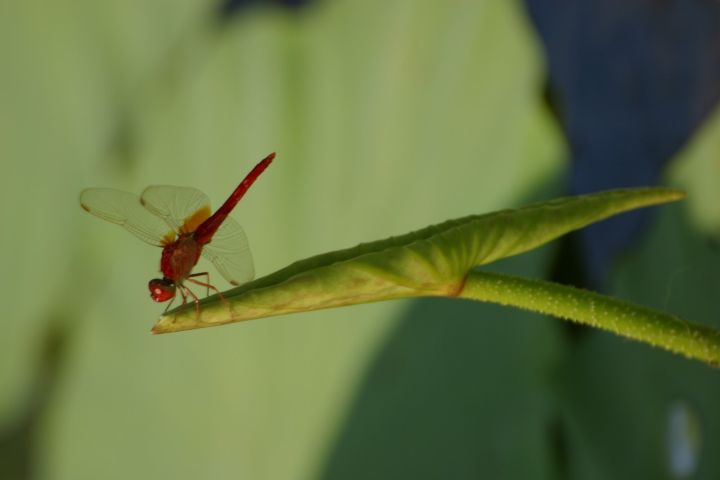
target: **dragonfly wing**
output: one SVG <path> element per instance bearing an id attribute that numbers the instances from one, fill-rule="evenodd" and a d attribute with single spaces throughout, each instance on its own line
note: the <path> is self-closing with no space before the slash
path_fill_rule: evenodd
<path id="1" fill-rule="evenodd" d="M 202 192 L 193 188 L 162 185 L 147 187 L 142 193 L 140 199 L 143 206 L 151 212 L 161 218 L 174 230 L 181 233 L 191 233 L 206 219 L 210 216 L 210 203 L 208 197 Z"/>
<path id="2" fill-rule="evenodd" d="M 80 202 L 83 209 L 98 217 L 121 226 L 134 235 L 145 242 L 157 246 L 162 246 L 169 240 L 174 239 L 175 233 L 160 219 L 149 213 L 141 204 L 138 196 L 128 192 L 106 188 L 92 188 L 81 191 Z"/>
<path id="3" fill-rule="evenodd" d="M 247 238 L 241 226 L 234 220 L 228 216 L 208 244 L 203 247 L 202 255 L 211 261 L 221 275 L 229 282 L 234 285 L 238 285 L 248 282 L 254 278 L 254 266 Z"/>

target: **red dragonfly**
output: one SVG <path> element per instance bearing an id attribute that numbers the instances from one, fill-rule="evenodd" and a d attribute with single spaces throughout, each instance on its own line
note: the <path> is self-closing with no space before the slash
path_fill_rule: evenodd
<path id="1" fill-rule="evenodd" d="M 221 275 L 233 285 L 245 283 L 254 278 L 254 268 L 246 236 L 240 225 L 228 216 L 250 187 L 276 156 L 273 151 L 252 169 L 219 209 L 211 215 L 209 199 L 205 194 L 195 188 L 170 186 L 149 186 L 138 196 L 128 192 L 106 188 L 89 188 L 80 193 L 80 205 L 88 212 L 107 221 L 120 225 L 134 235 L 149 244 L 161 247 L 160 271 L 164 277 L 150 280 L 148 284 L 151 298 L 157 302 L 174 301 L 178 289 L 185 305 L 189 296 L 193 298 L 199 316 L 199 298 L 183 283 L 187 281 L 211 289 L 223 297 L 219 290 L 209 283 L 209 272 L 191 273 L 201 255 L 211 261 Z M 206 282 L 196 279 L 203 276 Z"/>

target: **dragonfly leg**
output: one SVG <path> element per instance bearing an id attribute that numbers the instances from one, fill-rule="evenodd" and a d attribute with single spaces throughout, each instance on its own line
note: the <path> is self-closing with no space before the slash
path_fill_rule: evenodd
<path id="1" fill-rule="evenodd" d="M 209 272 L 203 272 L 199 273 L 193 274 L 186 279 L 189 281 L 196 284 L 201 286 L 205 286 L 208 290 L 208 295 L 211 288 L 228 307 L 232 316 L 234 316 L 234 312 L 233 312 L 230 304 L 225 298 L 221 291 L 219 291 L 216 287 L 209 283 Z M 199 281 L 189 277 L 196 277 L 199 276 L 206 276 L 207 283 Z"/>
<path id="2" fill-rule="evenodd" d="M 173 303 L 174 303 L 175 297 L 173 297 L 167 305 L 163 313 L 166 313 L 170 308 Z M 183 303 L 185 303 L 184 301 Z"/>
<path id="3" fill-rule="evenodd" d="M 195 293 L 190 289 L 187 287 L 183 285 L 179 285 L 180 289 L 193 298 L 193 300 L 195 304 L 196 316 L 196 320 L 199 321 L 200 319 L 200 303 L 199 299 Z M 185 299 L 185 295 L 183 295 L 184 297 Z"/>
<path id="4" fill-rule="evenodd" d="M 209 295 L 209 291 L 212 290 L 222 299 L 220 300 L 226 301 L 222 293 L 216 287 L 209 283 L 209 276 L 208 272 L 201 272 L 203 273 L 194 274 L 190 275 L 187 280 L 198 285 L 203 286 L 207 288 L 207 295 Z M 206 276 L 207 283 L 199 281 L 189 277 L 193 277 L 195 276 Z"/>
<path id="5" fill-rule="evenodd" d="M 183 285 L 179 285 L 179 287 L 178 289 L 180 292 L 183 300 L 182 305 L 185 305 L 187 302 L 187 296 L 186 289 Z"/>
<path id="6" fill-rule="evenodd" d="M 174 302 L 177 297 L 178 296 L 173 296 L 167 305 L 163 312 L 164 315 L 170 308 Z M 186 295 L 181 287 L 179 290 L 183 299 L 183 301 L 182 305 L 186 304 L 187 303 L 186 299 Z"/>
<path id="7" fill-rule="evenodd" d="M 188 276 L 187 280 L 199 285 L 207 287 L 206 296 L 209 296 L 210 289 L 213 289 L 215 292 L 220 293 L 214 286 L 209 283 L 210 282 L 209 273 L 207 272 L 198 272 L 200 273 L 195 273 Z M 205 282 L 201 282 L 192 278 L 193 277 L 199 277 L 204 275 L 205 279 Z"/>

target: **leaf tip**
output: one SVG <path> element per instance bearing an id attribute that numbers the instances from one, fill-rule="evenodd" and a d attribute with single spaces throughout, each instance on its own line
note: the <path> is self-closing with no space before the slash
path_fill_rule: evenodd
<path id="1" fill-rule="evenodd" d="M 154 325 L 151 329 L 151 335 L 155 335 L 167 333 L 172 330 L 169 330 L 167 324 L 167 320 L 165 316 L 161 316 Z"/>
<path id="2" fill-rule="evenodd" d="M 669 189 L 669 196 L 670 196 L 672 200 L 680 200 L 684 199 L 688 196 L 687 195 L 686 191 L 678 188 L 673 188 Z"/>

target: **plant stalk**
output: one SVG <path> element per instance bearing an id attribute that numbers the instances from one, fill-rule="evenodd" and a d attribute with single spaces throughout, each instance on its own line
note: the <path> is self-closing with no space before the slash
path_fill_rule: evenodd
<path id="1" fill-rule="evenodd" d="M 702 361 L 716 367 L 720 366 L 720 331 L 707 326 L 687 321 L 676 316 L 582 289 L 540 280 L 474 270 L 469 273 L 463 288 L 457 297 L 501 304 L 550 315 L 582 324 L 599 328 Z"/>

